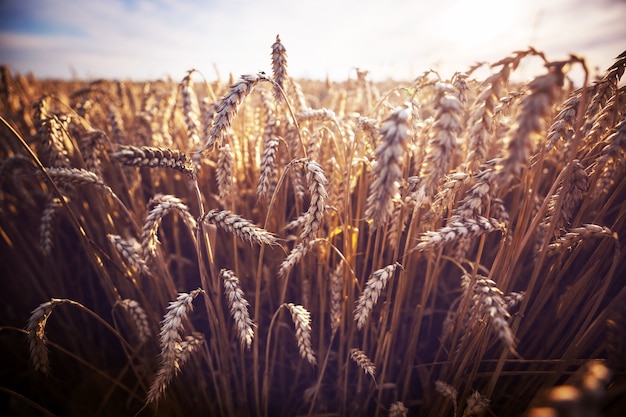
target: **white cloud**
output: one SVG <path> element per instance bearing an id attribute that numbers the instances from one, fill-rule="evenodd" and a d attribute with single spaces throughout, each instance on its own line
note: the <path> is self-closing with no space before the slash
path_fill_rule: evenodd
<path id="1" fill-rule="evenodd" d="M 593 2 L 576 0 L 532 1 L 461 0 L 417 1 L 342 1 L 320 0 L 305 5 L 290 0 L 254 1 L 185 1 L 163 0 L 152 1 L 92 0 L 88 2 L 29 0 L 22 13 L 29 13 L 31 21 L 42 23 L 49 29 L 43 33 L 27 33 L 0 32 L 0 60 L 19 72 L 33 72 L 39 76 L 68 77 L 72 67 L 81 76 L 146 79 L 167 76 L 181 78 L 189 68 L 198 68 L 209 78 L 214 78 L 213 64 L 217 65 L 223 77 L 231 71 L 234 75 L 270 69 L 270 47 L 278 33 L 287 49 L 290 74 L 297 77 L 346 79 L 354 66 L 368 69 L 374 78 L 411 78 L 434 66 L 447 77 L 455 70 L 463 70 L 477 61 L 493 61 L 532 44 L 553 59 L 563 59 L 571 52 L 586 56 L 592 65 L 609 66 L 613 57 L 626 48 L 626 2 L 605 0 Z"/>

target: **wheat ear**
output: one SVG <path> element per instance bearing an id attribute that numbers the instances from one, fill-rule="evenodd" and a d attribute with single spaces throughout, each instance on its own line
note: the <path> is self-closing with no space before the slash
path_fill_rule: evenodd
<path id="1" fill-rule="evenodd" d="M 351 359 L 356 362 L 363 371 L 368 374 L 375 380 L 376 369 L 374 364 L 363 351 L 352 347 L 349 351 Z"/>
<path id="2" fill-rule="evenodd" d="M 252 222 L 237 215 L 228 210 L 224 210 L 212 209 L 203 216 L 201 221 L 213 224 L 226 231 L 233 234 L 243 240 L 260 245 L 276 245 L 278 241 L 275 235 L 262 228 L 257 226 Z"/>
<path id="3" fill-rule="evenodd" d="M 358 329 L 362 329 L 366 323 L 372 310 L 378 299 L 382 291 L 386 286 L 388 281 L 393 275 L 397 267 L 401 265 L 397 262 L 373 272 L 367 282 L 364 290 L 357 302 L 355 312 L 354 320 L 356 321 Z"/>
<path id="4" fill-rule="evenodd" d="M 334 333 L 339 327 L 341 323 L 344 297 L 343 290 L 344 292 L 344 280 L 343 276 L 344 270 L 344 263 L 340 262 L 330 276 L 330 283 L 329 287 L 330 299 L 330 319 L 331 331 Z"/>
<path id="5" fill-rule="evenodd" d="M 53 240 L 52 238 L 54 222 L 58 213 L 58 209 L 62 206 L 61 200 L 55 197 L 50 199 L 47 203 L 43 211 L 39 227 L 40 243 L 40 247 L 44 255 L 50 255 L 53 245 Z"/>
<path id="6" fill-rule="evenodd" d="M 614 239 L 616 243 L 618 243 L 617 234 L 612 232 L 608 227 L 592 224 L 585 224 L 581 226 L 571 229 L 566 233 L 553 242 L 549 244 L 548 249 L 550 251 L 555 251 L 561 248 L 565 248 L 570 249 L 576 245 L 577 243 L 593 237 L 610 237 Z"/>
<path id="7" fill-rule="evenodd" d="M 437 83 L 435 87 L 436 92 L 434 99 L 434 107 L 437 112 L 435 116 L 435 121 L 432 128 L 433 134 L 428 143 L 427 152 L 420 175 L 423 180 L 424 194 L 427 199 L 431 199 L 436 194 L 438 187 L 451 165 L 453 153 L 456 147 L 457 137 L 461 130 L 461 126 L 459 118 L 462 110 L 462 106 L 458 98 L 454 95 L 455 89 L 452 85 L 444 83 Z"/>
<path id="8" fill-rule="evenodd" d="M 145 260 L 141 255 L 141 246 L 135 239 L 127 240 L 118 235 L 108 234 L 107 236 L 109 240 L 127 264 L 134 268 L 138 272 L 145 276 L 151 276 L 150 270 Z"/>
<path id="9" fill-rule="evenodd" d="M 147 403 L 156 403 L 163 394 L 165 390 L 172 380 L 180 370 L 185 361 L 189 355 L 185 354 L 181 345 L 183 341 L 181 333 L 184 329 L 184 321 L 187 317 L 188 313 L 193 309 L 193 301 L 196 296 L 204 292 L 202 289 L 197 289 L 187 293 L 180 293 L 175 301 L 171 302 L 162 322 L 160 334 L 160 344 L 161 348 L 160 357 L 160 366 L 147 394 Z"/>
<path id="10" fill-rule="evenodd" d="M 562 63 L 550 66 L 548 73 L 536 78 L 527 85 L 530 92 L 522 101 L 522 109 L 517 119 L 517 129 L 507 144 L 507 154 L 502 161 L 502 185 L 510 184 L 513 179 L 520 177 L 522 170 L 529 166 L 530 155 L 533 149 L 533 134 L 541 132 L 542 118 L 549 113 L 557 92 L 557 88 L 563 85 L 564 77 Z"/>
<path id="11" fill-rule="evenodd" d="M 143 146 L 121 145 L 118 150 L 110 154 L 111 158 L 124 165 L 155 168 L 154 167 L 170 168 L 181 172 L 188 175 L 193 175 L 194 171 L 192 164 L 187 155 L 177 150 L 173 150 L 165 148 Z"/>
<path id="12" fill-rule="evenodd" d="M 156 194 L 150 201 L 148 205 L 152 206 L 144 222 L 141 240 L 141 246 L 143 258 L 147 260 L 156 256 L 156 251 L 158 240 L 157 232 L 162 220 L 170 211 L 175 210 L 179 212 L 191 230 L 195 229 L 196 223 L 187 206 L 178 198 L 170 195 Z"/>
<path id="13" fill-rule="evenodd" d="M 456 240 L 471 237 L 476 237 L 498 230 L 502 230 L 502 226 L 497 220 L 492 218 L 488 219 L 481 216 L 474 218 L 460 218 L 459 216 L 453 215 L 447 225 L 441 228 L 437 231 L 428 231 L 422 234 L 420 238 L 420 242 L 416 245 L 415 250 L 425 250 L 438 248 Z"/>
<path id="14" fill-rule="evenodd" d="M 388 417 L 407 417 L 408 415 L 408 410 L 402 402 L 398 401 L 396 401 L 390 405 Z"/>
<path id="15" fill-rule="evenodd" d="M 472 289 L 473 293 L 473 303 L 480 317 L 486 316 L 489 321 L 498 335 L 499 339 L 513 352 L 515 351 L 515 342 L 513 333 L 507 321 L 510 316 L 506 308 L 507 303 L 504 300 L 502 291 L 496 287 L 495 282 L 480 276 L 476 281 Z"/>
<path id="16" fill-rule="evenodd" d="M 60 304 L 59 300 L 53 299 L 49 301 L 41 304 L 37 308 L 32 311 L 26 327 L 28 334 L 28 338 L 31 362 L 36 371 L 46 374 L 50 372 L 48 353 L 46 346 L 45 326 L 50 315 L 55 305 Z"/>
<path id="17" fill-rule="evenodd" d="M 283 305 L 290 311 L 292 319 L 293 320 L 296 332 L 296 338 L 301 357 L 307 360 L 312 365 L 316 365 L 316 360 L 311 343 L 311 338 L 310 313 L 302 306 L 291 303 L 287 303 Z"/>
<path id="18" fill-rule="evenodd" d="M 93 185 L 102 188 L 109 193 L 114 194 L 110 187 L 105 184 L 97 175 L 96 173 L 78 168 L 51 167 L 47 167 L 46 172 L 57 184 L 63 188 L 70 185 L 75 185 L 79 186 L 86 185 Z"/>
<path id="19" fill-rule="evenodd" d="M 199 107 L 197 97 L 193 88 L 192 75 L 195 70 L 189 70 L 185 77 L 183 79 L 180 84 L 182 99 L 182 107 L 187 130 L 187 136 L 190 144 L 195 147 L 199 144 L 200 140 L 199 134 L 200 126 L 200 122 L 198 117 L 199 111 Z"/>
<path id="20" fill-rule="evenodd" d="M 136 300 L 124 299 L 115 303 L 118 305 L 128 314 L 136 328 L 139 342 L 143 344 L 150 338 L 152 332 L 151 331 L 148 318 L 144 310 Z"/>
<path id="21" fill-rule="evenodd" d="M 256 84 L 261 80 L 269 81 L 269 78 L 263 72 L 250 75 L 242 75 L 241 80 L 231 86 L 229 90 L 221 100 L 216 110 L 215 118 L 206 143 L 200 150 L 201 151 L 213 148 L 216 142 L 222 142 L 225 132 L 231 125 L 232 119 L 236 114 L 243 99 L 250 94 Z"/>
<path id="22" fill-rule="evenodd" d="M 475 391 L 467 398 L 466 403 L 467 404 L 462 416 L 463 417 L 467 417 L 474 416 L 478 417 L 483 415 L 489 406 L 490 400 L 485 397 L 477 391 Z"/>
<path id="23" fill-rule="evenodd" d="M 383 141 L 376 150 L 376 161 L 372 169 L 372 175 L 374 179 L 371 183 L 367 199 L 365 217 L 372 222 L 370 230 L 372 233 L 386 224 L 393 211 L 393 201 L 399 199 L 400 195 L 399 184 L 403 174 L 402 168 L 403 162 L 403 156 L 409 136 L 409 119 L 411 114 L 409 105 L 397 107 L 385 121 L 380 131 Z"/>
<path id="24" fill-rule="evenodd" d="M 457 403 L 458 393 L 456 389 L 451 385 L 444 382 L 438 379 L 435 383 L 435 387 L 436 391 L 443 395 L 445 397 L 452 403 L 453 407 L 453 416 L 457 416 Z"/>
<path id="25" fill-rule="evenodd" d="M 282 96 L 280 89 L 284 89 L 284 84 L 288 78 L 287 71 L 287 55 L 286 50 L 280 39 L 278 34 L 274 43 L 272 46 L 272 60 L 273 78 L 275 82 L 274 87 L 274 95 L 277 102 Z"/>
<path id="26" fill-rule="evenodd" d="M 253 323 L 249 316 L 248 309 L 249 304 L 244 297 L 244 294 L 240 287 L 239 281 L 234 272 L 230 270 L 222 269 L 220 273 L 223 283 L 225 294 L 228 300 L 231 314 L 237 326 L 241 345 L 250 348 L 254 336 Z"/>
<path id="27" fill-rule="evenodd" d="M 309 160 L 306 164 L 306 172 L 307 180 L 309 185 L 310 201 L 309 207 L 305 216 L 305 221 L 303 229 L 300 235 L 300 240 L 306 244 L 316 238 L 317 233 L 320 229 L 325 208 L 325 202 L 328 196 L 325 186 L 328 182 L 320 165 L 316 161 Z"/>

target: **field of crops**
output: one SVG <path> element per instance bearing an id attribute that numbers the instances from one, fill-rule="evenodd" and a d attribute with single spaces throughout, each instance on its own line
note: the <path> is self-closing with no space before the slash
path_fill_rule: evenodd
<path id="1" fill-rule="evenodd" d="M 626 95 L 621 78 L 626 67 L 626 51 L 600 75 L 589 74 L 582 56 L 556 62 L 533 48 L 516 51 L 496 62 L 464 68 L 447 80 L 432 70 L 409 82 L 372 82 L 362 69 L 343 82 L 296 80 L 289 76 L 286 48 L 277 36 L 265 73 L 247 74 L 222 84 L 193 69 L 178 79 L 139 83 L 114 80 L 53 81 L 13 73 L 4 65 L 0 82 L 0 414 L 23 416 L 545 416 L 620 416 L 626 406 Z M 545 63 L 543 71 L 524 83 L 513 81 L 521 63 L 533 60 Z M 574 85 L 568 75 L 574 69 L 586 73 L 583 85 Z"/>

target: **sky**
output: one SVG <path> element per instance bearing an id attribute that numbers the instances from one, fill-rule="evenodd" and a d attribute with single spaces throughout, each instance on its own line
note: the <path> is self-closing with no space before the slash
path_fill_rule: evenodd
<path id="1" fill-rule="evenodd" d="M 626 47 L 626 0 L 380 0 L 314 0 L 305 2 L 294 0 L 84 0 L 0 0 L 0 64 L 7 64 L 13 73 L 33 73 L 36 77 L 93 79 L 97 78 L 130 79 L 140 81 L 167 78 L 181 80 L 189 69 L 198 69 L 208 80 L 264 71 L 271 73 L 271 47 L 278 34 L 287 51 L 288 73 L 293 78 L 344 80 L 354 76 L 356 67 L 368 71 L 372 80 L 411 80 L 430 69 L 437 70 L 444 78 L 456 71 L 464 71 L 476 62 L 494 62 L 530 45 L 544 52 L 550 60 L 566 60 L 571 52 L 585 58 L 590 70 L 608 68 Z"/>

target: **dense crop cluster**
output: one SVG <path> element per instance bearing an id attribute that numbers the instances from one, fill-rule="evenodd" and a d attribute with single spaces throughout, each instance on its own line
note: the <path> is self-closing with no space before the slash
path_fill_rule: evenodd
<path id="1" fill-rule="evenodd" d="M 0 356 L 16 358 L 0 371 L 0 394 L 9 400 L 0 412 L 50 415 L 381 416 L 564 415 L 621 415 L 626 387 L 626 179 L 626 90 L 620 81 L 626 67 L 626 52 L 605 72 L 575 88 L 567 73 L 573 68 L 587 69 L 581 57 L 555 62 L 531 48 L 444 79 L 431 70 L 409 83 L 373 83 L 362 70 L 345 82 L 296 81 L 288 76 L 286 48 L 278 37 L 271 49 L 271 72 L 246 75 L 223 86 L 191 69 L 178 84 L 164 80 L 141 83 L 106 80 L 79 82 L 44 81 L 3 71 L 0 86 L 0 268 L 2 295 Z M 546 70 L 523 84 L 511 79 L 524 60 L 543 60 Z M 478 69 L 489 74 L 478 80 Z"/>

